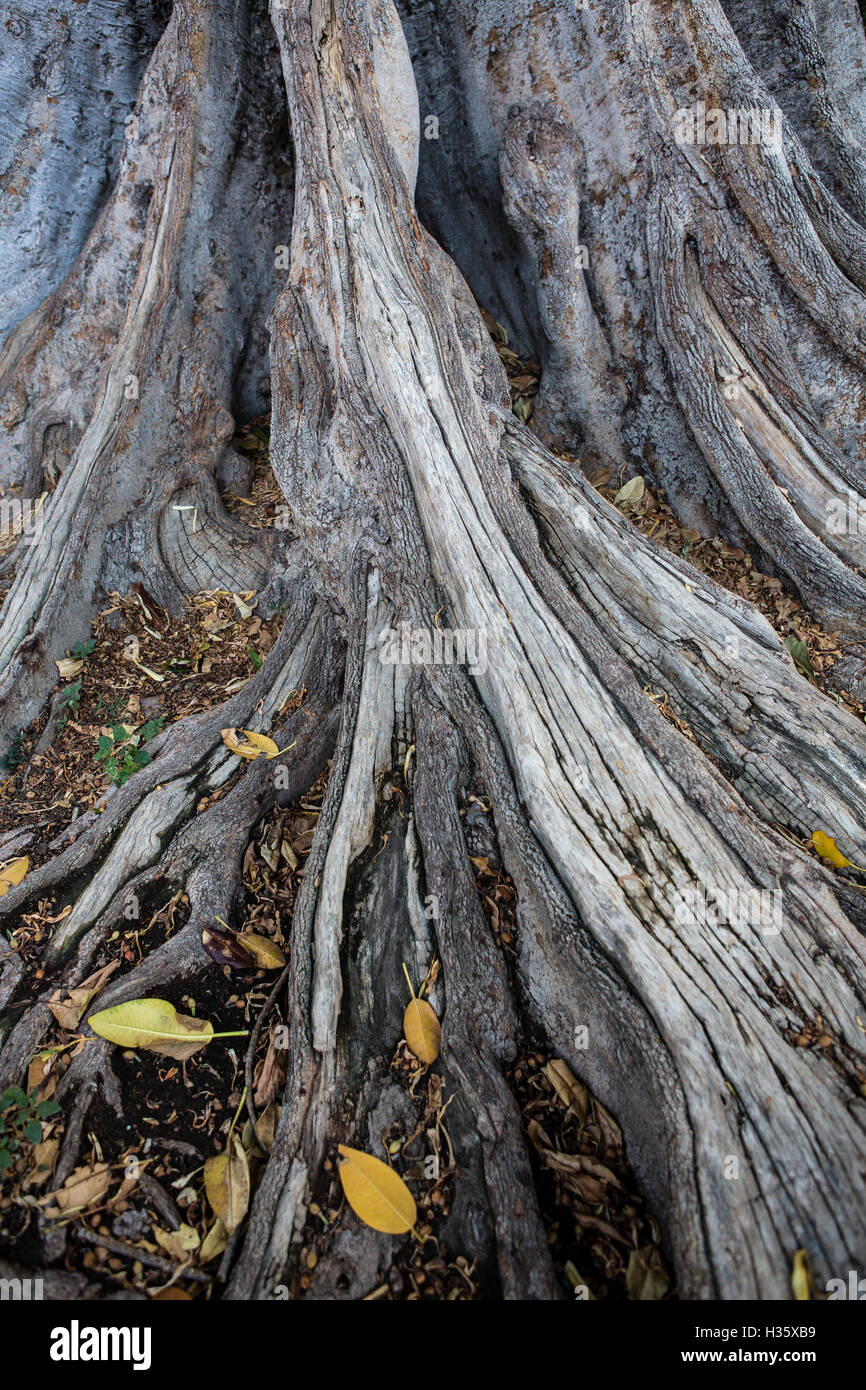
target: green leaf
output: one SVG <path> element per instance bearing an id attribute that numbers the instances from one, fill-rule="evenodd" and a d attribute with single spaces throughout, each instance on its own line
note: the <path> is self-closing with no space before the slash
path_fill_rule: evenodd
<path id="1" fill-rule="evenodd" d="M 246 1036 L 246 1030 L 237 1030 L 215 1034 L 211 1022 L 180 1014 L 170 1002 L 156 998 L 144 998 L 125 1002 L 91 1015 L 87 1021 L 95 1033 L 113 1043 L 128 1048 L 140 1048 L 185 1061 L 216 1037 Z"/>
<path id="2" fill-rule="evenodd" d="M 790 653 L 799 672 L 810 680 L 814 680 L 816 676 L 806 643 L 789 635 L 784 641 L 784 645 Z"/>
<path id="3" fill-rule="evenodd" d="M 34 1119 L 29 1121 L 24 1127 L 24 1134 L 27 1140 L 32 1144 L 38 1144 L 42 1139 L 42 1125 L 39 1120 Z"/>
<path id="4" fill-rule="evenodd" d="M 58 704 L 58 709 L 73 708 L 79 703 L 82 683 L 82 679 L 80 676 L 78 680 L 69 685 L 62 691 Z"/>
<path id="5" fill-rule="evenodd" d="M 141 1048 L 184 1061 L 210 1042 L 213 1035 L 212 1025 L 207 1021 L 179 1014 L 170 1002 L 153 997 L 128 1001 L 92 1015 L 87 1021 L 95 1033 L 113 1043 L 128 1048 Z"/>
<path id="6" fill-rule="evenodd" d="M 61 1107 L 55 1100 L 47 1100 L 39 1102 L 36 1106 L 35 1111 L 37 1118 L 44 1119 L 61 1112 Z"/>

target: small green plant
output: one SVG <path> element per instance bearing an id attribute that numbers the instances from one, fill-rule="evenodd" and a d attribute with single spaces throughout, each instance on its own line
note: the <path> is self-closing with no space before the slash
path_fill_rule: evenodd
<path id="1" fill-rule="evenodd" d="M 61 716 L 58 721 L 57 729 L 59 735 L 63 732 L 69 719 L 70 711 L 76 709 L 81 699 L 82 678 L 80 676 L 77 680 L 66 686 L 60 694 L 57 707 L 58 712 Z"/>
<path id="2" fill-rule="evenodd" d="M 59 1112 L 61 1107 L 53 1100 L 38 1101 L 35 1092 L 26 1093 L 20 1087 L 10 1086 L 0 1094 L 0 1174 L 9 1169 L 13 1163 L 23 1140 L 33 1144 L 41 1143 L 43 1131 L 42 1121 Z"/>
<path id="3" fill-rule="evenodd" d="M 80 677 L 65 687 L 61 693 L 58 702 L 58 709 L 68 711 L 77 708 L 81 697 L 82 678 Z"/>
<path id="4" fill-rule="evenodd" d="M 95 706 L 96 712 L 102 716 L 105 724 L 113 725 L 117 723 L 126 704 L 126 698 L 122 695 L 113 696 L 110 701 L 100 692 L 96 699 Z"/>
<path id="5" fill-rule="evenodd" d="M 13 773 L 26 761 L 27 755 L 25 747 L 25 738 L 23 730 L 17 729 L 13 733 L 9 746 L 0 766 L 7 771 Z"/>
<path id="6" fill-rule="evenodd" d="M 89 658 L 95 648 L 96 643 L 95 639 L 91 638 L 77 643 L 70 649 L 70 655 L 73 659 L 85 661 Z"/>
<path id="7" fill-rule="evenodd" d="M 99 735 L 97 751 L 95 755 L 96 761 L 104 763 L 105 769 L 113 782 L 121 787 L 134 773 L 150 763 L 151 757 L 144 745 L 154 738 L 162 729 L 164 721 L 162 715 L 149 720 L 136 731 L 123 724 L 114 724 L 109 735 Z"/>

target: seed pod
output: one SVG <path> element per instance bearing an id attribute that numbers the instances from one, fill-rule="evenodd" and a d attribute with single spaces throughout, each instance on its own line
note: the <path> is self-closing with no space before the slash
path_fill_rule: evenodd
<path id="1" fill-rule="evenodd" d="M 222 966 L 228 966 L 233 969 L 246 969 L 255 967 L 255 961 L 252 955 L 243 947 L 232 933 L 215 928 L 206 928 L 202 932 L 201 938 L 203 947 L 215 962 Z"/>

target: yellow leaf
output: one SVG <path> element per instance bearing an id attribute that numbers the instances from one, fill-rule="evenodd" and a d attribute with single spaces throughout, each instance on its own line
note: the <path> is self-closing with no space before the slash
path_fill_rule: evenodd
<path id="1" fill-rule="evenodd" d="M 179 1014 L 171 1003 L 154 997 L 125 1002 L 92 1015 L 87 1021 L 95 1033 L 111 1042 L 124 1047 L 148 1050 L 184 1061 L 210 1042 L 214 1034 L 211 1022 Z"/>
<path id="2" fill-rule="evenodd" d="M 807 1301 L 814 1298 L 814 1287 L 811 1263 L 807 1250 L 801 1248 L 795 1253 L 791 1277 L 791 1286 L 794 1300 Z"/>
<path id="3" fill-rule="evenodd" d="M 231 1235 L 240 1224 L 247 1211 L 250 1195 L 250 1176 L 246 1155 L 239 1140 L 234 1135 L 231 1140 L 230 1150 L 208 1159 L 204 1166 L 205 1189 L 210 1204 L 215 1214 L 221 1221 L 227 1233 Z"/>
<path id="4" fill-rule="evenodd" d="M 228 1242 L 228 1233 L 221 1219 L 217 1218 L 201 1245 L 199 1253 L 199 1264 L 203 1266 L 221 1254 L 226 1249 Z"/>
<path id="5" fill-rule="evenodd" d="M 407 1006 L 403 1019 L 404 1034 L 409 1047 L 415 1056 L 423 1063 L 428 1065 L 435 1061 L 439 1054 L 441 1039 L 441 1026 L 438 1017 L 428 1002 L 414 997 Z"/>
<path id="6" fill-rule="evenodd" d="M 252 731 L 246 730 L 242 730 L 249 742 L 255 747 L 265 753 L 266 758 L 270 759 L 279 755 L 280 751 L 276 743 L 266 735 Z"/>
<path id="7" fill-rule="evenodd" d="M 0 868 L 0 896 L 5 895 L 12 888 L 21 883 L 29 869 L 29 859 L 25 856 L 8 862 Z"/>
<path id="8" fill-rule="evenodd" d="M 165 681 L 165 676 L 148 667 L 135 657 L 130 655 L 127 659 L 131 661 L 136 667 L 156 682 L 161 683 Z"/>
<path id="9" fill-rule="evenodd" d="M 188 1256 L 190 1252 L 197 1249 L 200 1243 L 200 1238 L 196 1230 L 187 1223 L 182 1223 L 176 1231 L 166 1231 L 154 1226 L 154 1237 L 158 1244 L 170 1254 L 172 1258 L 181 1263 L 188 1263 Z"/>
<path id="10" fill-rule="evenodd" d="M 221 737 L 224 744 L 231 751 L 239 756 L 248 760 L 252 760 L 261 756 L 262 750 L 247 743 L 242 743 L 238 740 L 236 728 L 228 728 L 221 731 Z"/>
<path id="11" fill-rule="evenodd" d="M 276 969 L 285 966 L 286 960 L 282 950 L 270 939 L 254 933 L 243 933 L 236 939 L 252 955 L 257 965 L 265 969 Z"/>
<path id="12" fill-rule="evenodd" d="M 414 1228 L 417 1217 L 416 1204 L 410 1191 L 401 1178 L 386 1164 L 371 1155 L 339 1144 L 338 1151 L 346 1161 L 339 1166 L 339 1177 L 348 1202 L 360 1219 L 372 1229 L 391 1234 L 402 1234 Z"/>
<path id="13" fill-rule="evenodd" d="M 838 848 L 833 838 L 821 830 L 816 830 L 812 836 L 812 842 L 818 854 L 824 859 L 838 868 L 850 867 L 855 869 L 859 872 L 866 872 L 860 869 L 844 856 Z"/>

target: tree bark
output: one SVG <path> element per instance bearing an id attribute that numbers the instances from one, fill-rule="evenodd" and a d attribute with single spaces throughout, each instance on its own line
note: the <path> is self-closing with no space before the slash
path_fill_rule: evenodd
<path id="1" fill-rule="evenodd" d="M 435 953 L 444 967 L 432 999 L 444 1023 L 440 1073 L 450 1094 L 459 1171 L 442 1240 L 474 1254 L 488 1296 L 559 1297 L 507 1068 L 528 1035 L 562 1056 L 622 1124 L 632 1165 L 663 1228 L 683 1298 L 787 1298 L 794 1252 L 806 1247 L 821 1283 L 864 1262 L 866 915 L 861 892 L 802 848 L 823 827 L 855 861 L 866 852 L 866 740 L 861 719 L 808 684 L 759 613 L 642 536 L 589 486 L 575 458 L 649 476 L 690 524 L 737 540 L 851 643 L 863 641 L 863 533 L 829 526 L 832 500 L 863 492 L 866 242 L 857 83 L 842 76 L 837 22 L 820 3 L 790 6 L 785 72 L 763 73 L 775 7 L 767 0 L 753 30 L 737 3 L 555 5 L 504 21 L 495 1 L 274 0 L 269 8 L 284 96 L 261 5 L 240 0 L 179 0 L 144 75 L 115 186 L 68 276 L 14 328 L 0 358 L 0 399 L 10 403 L 8 483 L 31 491 L 53 483 L 44 533 L 20 561 L 0 619 L 0 734 L 35 718 L 50 692 L 54 657 L 85 632 L 99 592 L 140 578 L 166 607 L 209 583 L 288 596 L 287 624 L 263 668 L 227 705 L 168 727 L 149 766 L 0 903 L 4 925 L 50 888 L 72 905 L 45 952 L 49 989 L 21 1015 L 15 962 L 0 975 L 1 1081 L 18 1080 L 48 1027 L 50 990 L 82 979 L 129 893 L 159 880 L 191 897 L 184 930 L 103 992 L 99 1009 L 211 968 L 199 932 L 238 899 L 243 849 L 276 794 L 264 759 L 239 774 L 219 738 L 226 725 L 278 726 L 296 795 L 330 762 L 327 793 L 293 916 L 284 1005 L 290 1040 L 281 1122 L 244 1231 L 223 1261 L 228 1299 L 270 1298 L 287 1273 L 332 1144 L 375 1149 L 387 1124 L 417 1125 L 421 1103 L 390 1071 L 405 1004 L 402 964 L 422 975 Z M 219 504 L 234 410 L 258 405 L 264 316 L 270 313 L 271 459 L 292 520 L 288 534 L 248 534 Z M 460 792 L 476 781 L 490 798 L 501 857 L 519 895 L 517 957 L 510 977 L 484 923 L 459 812 Z M 334 1232 L 307 1296 L 360 1297 L 388 1274 L 394 1242 L 356 1224 Z M 783 107 L 778 146 L 678 144 L 677 113 L 700 99 L 723 108 Z M 501 318 L 543 365 L 533 433 L 511 415 L 507 380 L 475 299 Z M 95 1080 L 119 1108 L 108 1048 L 94 1042 L 67 1073 L 63 1174 L 73 1168 Z M 389 660 L 386 639 L 403 625 L 430 638 L 441 628 L 483 636 L 485 660 Z M 773 908 L 688 917 L 695 894 Z M 69 425 L 69 462 L 51 478 L 58 399 Z M 288 691 L 305 686 L 317 718 L 279 715 Z M 833 1045 L 816 1053 L 792 1041 L 819 1017 Z M 272 254 L 291 229 L 290 273 L 280 288 Z M 847 2 L 841 20 L 861 62 L 866 44 Z M 650 693 L 664 692 L 694 741 L 661 715 Z M 177 505 L 200 507 L 204 529 L 178 521 Z M 194 807 L 234 776 L 229 792 L 202 815 Z M 278 114 L 287 99 L 291 153 Z"/>

